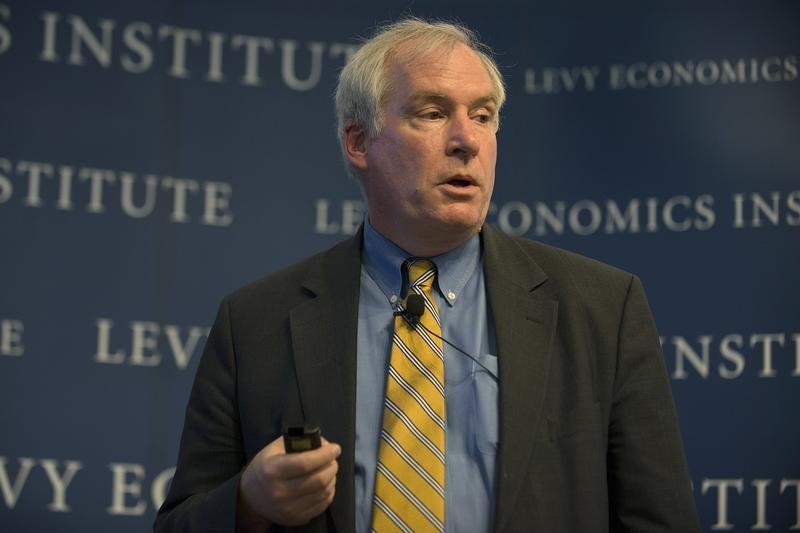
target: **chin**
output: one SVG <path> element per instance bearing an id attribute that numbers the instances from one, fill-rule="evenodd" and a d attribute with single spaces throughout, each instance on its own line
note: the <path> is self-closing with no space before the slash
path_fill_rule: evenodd
<path id="1" fill-rule="evenodd" d="M 478 231 L 483 223 L 483 219 L 476 216 L 470 217 L 447 217 L 438 221 L 438 225 L 443 228 L 447 228 L 447 230 L 458 233 L 468 232 L 471 230 Z"/>
<path id="2" fill-rule="evenodd" d="M 486 217 L 486 212 L 482 210 L 477 210 L 473 208 L 451 208 L 445 213 L 443 213 L 442 220 L 445 223 L 454 227 L 470 228 L 473 227 L 480 228 L 482 225 Z"/>

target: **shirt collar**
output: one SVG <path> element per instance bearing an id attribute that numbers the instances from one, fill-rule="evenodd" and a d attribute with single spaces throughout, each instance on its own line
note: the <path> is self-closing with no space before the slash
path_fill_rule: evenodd
<path id="1" fill-rule="evenodd" d="M 364 243 L 362 257 L 362 263 L 367 272 L 376 283 L 392 305 L 396 306 L 400 303 L 402 287 L 401 265 L 411 255 L 376 231 L 371 225 L 367 217 L 364 226 Z M 445 301 L 452 307 L 457 301 L 467 282 L 480 265 L 481 247 L 479 235 L 476 234 L 460 246 L 443 254 L 430 258 L 437 265 L 437 289 Z"/>

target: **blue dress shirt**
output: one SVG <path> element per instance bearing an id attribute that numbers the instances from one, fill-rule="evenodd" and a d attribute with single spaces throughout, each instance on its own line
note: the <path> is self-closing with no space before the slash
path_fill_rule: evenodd
<path id="1" fill-rule="evenodd" d="M 476 236 L 457 248 L 434 258 L 438 273 L 434 292 L 440 313 L 443 337 L 480 361 L 484 368 L 444 342 L 446 415 L 446 531 L 451 532 L 489 532 L 493 523 L 496 461 L 498 446 L 498 393 L 496 344 L 492 322 L 488 314 L 480 237 Z M 356 413 L 355 472 L 356 532 L 364 533 L 370 530 L 375 473 L 382 420 L 385 380 L 388 369 L 394 320 L 393 314 L 402 300 L 401 265 L 410 255 L 376 231 L 365 221 L 358 323 Z"/>

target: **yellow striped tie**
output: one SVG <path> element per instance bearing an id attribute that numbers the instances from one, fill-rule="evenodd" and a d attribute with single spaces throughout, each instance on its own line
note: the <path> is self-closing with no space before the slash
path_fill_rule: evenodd
<path id="1" fill-rule="evenodd" d="M 438 310 L 432 291 L 432 286 L 436 276 L 436 266 L 428 259 L 416 259 L 405 262 L 404 269 L 408 271 L 409 294 L 416 293 L 424 298 L 425 308 L 418 325 L 412 326 L 401 316 L 396 317 L 386 388 L 382 429 L 380 439 L 373 506 L 372 531 L 380 533 L 393 531 L 414 532 L 443 531 L 445 519 L 445 427 L 444 362 L 441 340 L 424 329 L 442 336 Z"/>

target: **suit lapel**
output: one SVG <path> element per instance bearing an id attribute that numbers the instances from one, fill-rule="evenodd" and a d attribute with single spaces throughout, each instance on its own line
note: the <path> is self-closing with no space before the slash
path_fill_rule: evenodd
<path id="1" fill-rule="evenodd" d="M 360 290 L 360 272 L 361 232 L 357 236 L 338 245 L 324 254 L 321 261 L 316 262 L 317 269 L 311 272 L 303 283 L 311 299 L 293 309 L 290 314 L 291 338 L 301 403 L 307 422 L 319 424 L 324 437 L 341 445 L 343 451 L 339 459 L 336 496 L 329 510 L 338 531 L 354 531 L 354 453 L 358 298 Z"/>
<path id="2" fill-rule="evenodd" d="M 514 240 L 486 225 L 482 230 L 484 249 L 484 265 L 487 289 L 498 344 L 500 396 L 500 451 L 497 474 L 495 531 L 502 531 L 515 504 L 523 481 L 526 477 L 536 438 L 540 431 L 554 335 L 556 329 L 557 303 L 536 289 L 546 281 L 547 276 Z"/>

